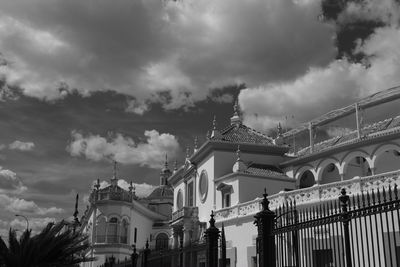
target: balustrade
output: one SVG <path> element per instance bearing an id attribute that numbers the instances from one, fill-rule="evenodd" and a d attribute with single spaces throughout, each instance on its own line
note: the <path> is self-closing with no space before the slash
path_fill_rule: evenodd
<path id="1" fill-rule="evenodd" d="M 307 188 L 290 191 L 277 193 L 268 197 L 270 203 L 269 207 L 273 210 L 287 201 L 296 201 L 296 205 L 308 204 L 337 198 L 344 187 L 348 195 L 359 194 L 363 192 L 374 190 L 378 188 L 388 188 L 394 186 L 394 184 L 400 185 L 400 171 L 394 171 L 370 176 L 360 177 L 354 177 L 353 179 L 342 181 L 321 185 L 317 185 Z M 254 215 L 261 210 L 261 198 L 256 198 L 256 199 L 230 207 L 221 209 L 215 212 L 215 219 L 218 221 L 225 220 L 252 215 Z"/>

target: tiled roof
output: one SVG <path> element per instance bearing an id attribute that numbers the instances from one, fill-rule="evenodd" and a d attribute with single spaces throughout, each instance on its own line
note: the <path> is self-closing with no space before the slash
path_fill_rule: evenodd
<path id="1" fill-rule="evenodd" d="M 173 190 L 170 186 L 166 185 L 161 185 L 163 186 L 159 186 L 153 190 L 153 192 L 146 198 L 149 199 L 156 199 L 166 197 L 172 197 L 173 195 Z"/>
<path id="2" fill-rule="evenodd" d="M 221 131 L 221 136 L 212 137 L 211 140 L 216 140 L 235 143 L 249 143 L 256 144 L 273 145 L 273 140 L 266 135 L 256 131 L 242 124 L 237 125 L 231 125 Z"/>
<path id="3" fill-rule="evenodd" d="M 254 164 L 249 165 L 247 169 L 243 172 L 250 174 L 264 176 L 282 176 L 286 177 L 286 176 L 282 171 L 282 170 L 275 166 L 262 164 L 258 164 L 252 163 Z"/>
<path id="4" fill-rule="evenodd" d="M 329 149 L 338 145 L 347 143 L 357 139 L 358 135 L 357 130 L 350 132 L 345 134 L 341 136 L 337 136 L 314 145 L 313 153 L 324 151 Z M 386 131 L 400 126 L 400 116 L 388 119 L 371 124 L 364 127 L 361 131 L 363 137 L 365 138 L 371 135 L 382 131 Z M 296 156 L 302 157 L 311 154 L 309 147 L 306 147 L 297 152 Z"/>

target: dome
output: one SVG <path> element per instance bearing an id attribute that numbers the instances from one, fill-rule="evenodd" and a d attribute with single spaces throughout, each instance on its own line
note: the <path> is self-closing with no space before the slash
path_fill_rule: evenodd
<path id="1" fill-rule="evenodd" d="M 170 186 L 166 185 L 161 185 L 163 186 L 159 186 L 153 190 L 153 192 L 146 198 L 151 199 L 170 198 L 174 197 L 173 196 L 173 190 Z"/>

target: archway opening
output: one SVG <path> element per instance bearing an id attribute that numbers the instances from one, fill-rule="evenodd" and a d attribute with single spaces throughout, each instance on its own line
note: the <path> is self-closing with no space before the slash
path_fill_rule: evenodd
<path id="1" fill-rule="evenodd" d="M 336 182 L 341 180 L 341 177 L 338 169 L 334 163 L 330 163 L 324 168 L 322 172 L 320 184 L 324 184 Z"/>
<path id="2" fill-rule="evenodd" d="M 371 170 L 368 162 L 365 157 L 359 156 L 357 156 L 353 158 L 347 163 L 346 164 L 344 178 L 346 180 L 351 179 L 357 176 L 361 177 L 371 175 Z"/>
<path id="3" fill-rule="evenodd" d="M 119 240 L 118 235 L 119 222 L 117 218 L 114 217 L 110 219 L 109 222 L 107 230 L 107 242 L 110 243 L 118 243 Z"/>
<path id="4" fill-rule="evenodd" d="M 315 183 L 315 178 L 313 174 L 310 170 L 306 170 L 300 177 L 299 182 L 299 188 L 305 188 L 313 186 Z"/>
<path id="5" fill-rule="evenodd" d="M 121 243 L 126 244 L 128 243 L 128 234 L 129 224 L 127 220 L 125 219 L 122 220 L 121 229 Z"/>
<path id="6" fill-rule="evenodd" d="M 155 249 L 158 250 L 163 250 L 168 249 L 169 238 L 167 234 L 163 233 L 161 233 L 157 235 L 156 240 L 156 244 Z"/>
<path id="7" fill-rule="evenodd" d="M 101 217 L 97 219 L 96 234 L 96 242 L 99 243 L 105 243 L 106 241 L 106 219 L 103 217 Z"/>
<path id="8" fill-rule="evenodd" d="M 386 172 L 395 171 L 400 169 L 400 151 L 394 149 L 390 149 L 378 155 L 375 162 L 375 174 L 385 173 Z"/>

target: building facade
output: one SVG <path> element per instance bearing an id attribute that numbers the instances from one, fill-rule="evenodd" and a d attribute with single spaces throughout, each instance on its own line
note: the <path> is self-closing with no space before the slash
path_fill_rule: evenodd
<path id="1" fill-rule="evenodd" d="M 170 172 L 166 166 L 162 171 L 160 186 L 146 199 L 138 200 L 132 191 L 123 191 L 112 181 L 110 186 L 103 189 L 95 188 L 91 195 L 91 205 L 85 221 L 85 228 L 92 236 L 94 255 L 118 255 L 121 259 L 133 252 L 130 243 L 142 248 L 146 239 L 151 240 L 151 247 L 157 250 L 157 234 L 163 234 L 163 243 L 170 248 L 184 247 L 203 242 L 204 234 L 211 211 L 214 211 L 217 227 L 224 225 L 226 238 L 228 265 L 232 267 L 250 267 L 257 266 L 256 242 L 257 230 L 254 224 L 254 215 L 261 210 L 260 198 L 265 188 L 269 196 L 271 210 L 288 201 L 296 201 L 297 207 L 306 208 L 318 203 L 335 199 L 340 195 L 340 189 L 345 188 L 350 196 L 382 187 L 400 185 L 400 116 L 365 125 L 360 122 L 360 108 L 373 106 L 400 97 L 400 89 L 388 90 L 362 100 L 358 103 L 327 114 L 286 133 L 278 126 L 277 135 L 272 138 L 243 124 L 236 104 L 229 125 L 219 131 L 215 118 L 212 130 L 205 143 L 199 147 L 195 146 L 193 153 L 187 153 L 184 165 Z M 325 122 L 354 113 L 356 129 L 344 132 L 337 136 L 326 138 L 320 141 L 315 140 L 315 128 Z M 115 233 L 113 224 L 116 220 L 121 223 L 119 232 L 126 243 L 110 244 L 110 240 L 102 237 L 106 233 Z M 296 151 L 292 143 L 295 136 L 301 132 L 308 132 L 309 142 L 307 146 Z M 193 262 L 197 262 L 199 266 L 204 266 L 205 256 L 199 252 Z M 136 238 L 132 231 L 139 226 L 141 235 Z M 112 192 L 120 192 L 120 199 L 114 200 Z M 400 230 L 392 226 L 392 230 L 396 236 Z M 168 190 L 168 197 L 164 198 L 162 190 Z M 115 212 L 119 215 L 114 219 Z"/>

